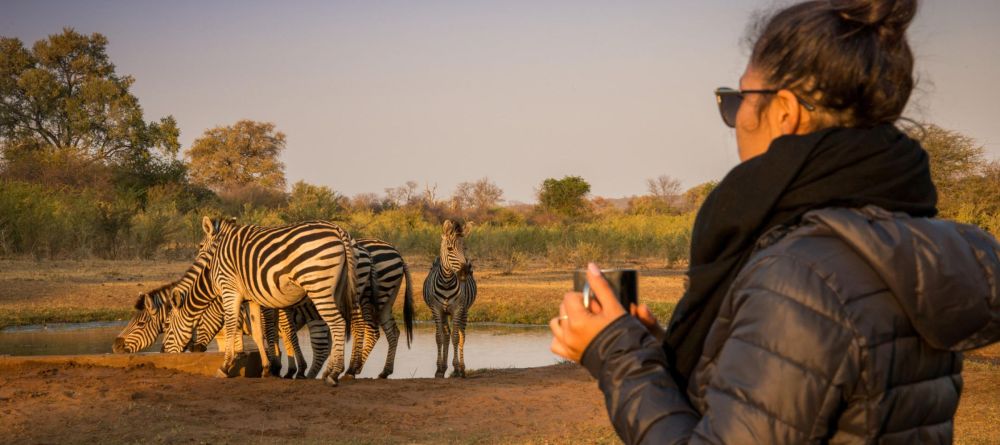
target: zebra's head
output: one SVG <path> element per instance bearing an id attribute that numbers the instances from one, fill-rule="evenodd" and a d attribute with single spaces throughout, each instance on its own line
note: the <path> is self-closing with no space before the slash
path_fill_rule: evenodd
<path id="1" fill-rule="evenodd" d="M 134 306 L 136 311 L 130 321 L 114 341 L 112 349 L 114 353 L 136 353 L 150 346 L 161 332 L 168 313 L 168 308 L 165 301 L 173 283 L 139 295 Z"/>
<path id="2" fill-rule="evenodd" d="M 203 223 L 205 238 L 199 247 L 199 251 L 192 265 L 177 284 L 166 297 L 167 305 L 171 308 L 165 324 L 162 352 L 171 353 L 180 353 L 188 346 L 192 339 L 194 330 L 202 313 L 206 309 L 211 298 L 216 294 L 214 284 L 211 280 L 210 266 L 217 250 L 218 235 L 235 223 L 231 219 L 215 220 L 205 217 Z"/>
<path id="3" fill-rule="evenodd" d="M 464 240 L 464 230 L 462 224 L 448 220 L 443 223 L 442 241 L 440 248 L 441 267 L 445 274 L 450 275 L 457 273 L 460 279 L 464 279 L 470 268 L 470 264 L 465 255 Z"/>
<path id="4" fill-rule="evenodd" d="M 235 218 L 219 218 L 215 219 L 205 216 L 202 221 L 202 226 L 205 236 L 199 248 L 199 256 L 207 254 L 221 234 L 236 226 L 236 222 Z"/>

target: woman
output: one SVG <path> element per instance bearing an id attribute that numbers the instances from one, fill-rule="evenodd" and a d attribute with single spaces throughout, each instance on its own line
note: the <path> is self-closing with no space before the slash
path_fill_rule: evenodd
<path id="1" fill-rule="evenodd" d="M 822 1 L 799 3 L 780 11 L 764 23 L 738 90 L 719 89 L 716 93 L 725 124 L 735 128 L 741 161 L 709 196 L 698 215 L 693 232 L 689 286 L 664 333 L 645 306 L 629 308 L 635 317 L 628 317 L 593 264 L 588 277 L 599 304 L 584 309 L 580 293 L 567 293 L 552 326 L 554 352 L 584 365 L 598 380 L 614 427 L 625 443 L 802 443 L 806 442 L 891 443 L 950 442 L 961 388 L 961 352 L 1000 340 L 1000 247 L 992 237 L 973 227 L 934 219 L 937 194 L 930 178 L 927 156 L 919 144 L 895 128 L 913 87 L 913 59 L 904 33 L 916 11 L 916 0 Z"/>

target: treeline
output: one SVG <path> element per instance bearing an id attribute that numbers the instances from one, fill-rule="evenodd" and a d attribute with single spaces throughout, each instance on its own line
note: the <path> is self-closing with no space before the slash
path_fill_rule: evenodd
<path id="1" fill-rule="evenodd" d="M 554 266 L 577 264 L 597 257 L 606 261 L 653 260 L 669 266 L 686 262 L 694 214 L 715 183 L 706 183 L 687 190 L 668 175 L 650 179 L 645 195 L 617 200 L 590 197 L 590 185 L 581 177 L 547 178 L 539 184 L 538 205 L 504 205 L 503 190 L 486 178 L 460 184 L 450 195 L 440 196 L 436 186 L 408 182 L 383 192 L 346 197 L 327 187 L 298 182 L 288 187 L 280 157 L 286 138 L 273 124 L 246 120 L 209 129 L 182 153 L 178 140 L 179 132 L 172 116 L 147 123 L 137 99 L 129 90 L 133 78 L 118 75 L 104 51 L 108 41 L 99 34 L 84 36 L 68 28 L 28 48 L 17 39 L 0 38 L 0 256 L 190 259 L 202 237 L 201 216 L 234 216 L 244 223 L 270 225 L 313 219 L 327 219 L 343 224 L 357 237 L 378 237 L 397 244 L 406 255 L 436 256 L 442 220 L 453 217 L 472 223 L 466 245 L 472 257 L 512 271 L 528 261 L 543 261 Z M 1000 230 L 1000 166 L 986 159 L 983 148 L 965 136 L 930 125 L 914 131 L 932 155 L 932 172 L 940 190 L 942 216 L 980 225 L 996 234 Z"/>

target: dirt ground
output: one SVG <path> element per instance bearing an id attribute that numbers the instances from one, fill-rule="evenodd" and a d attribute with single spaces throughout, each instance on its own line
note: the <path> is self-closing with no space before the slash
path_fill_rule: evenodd
<path id="1" fill-rule="evenodd" d="M 318 380 L 244 379 L 219 379 L 141 363 L 119 368 L 76 362 L 49 363 L 26 360 L 0 360 L 0 425 L 4 443 L 209 443 L 613 443 L 618 441 L 605 415 L 601 396 L 589 374 L 575 365 L 558 365 L 541 368 L 477 371 L 465 379 L 354 380 L 332 389 Z"/>
<path id="2" fill-rule="evenodd" d="M 139 356 L 89 356 L 60 359 L 0 357 L 0 423 L 4 444 L 120 443 L 347 443 L 351 444 L 374 443 L 619 443 L 604 411 L 603 400 L 594 380 L 582 369 L 572 363 L 539 368 L 475 371 L 467 379 L 354 380 L 332 389 L 318 380 L 244 379 L 222 379 L 206 376 L 218 362 L 217 354 L 183 354 L 191 361 L 174 370 Z M 996 422 L 1000 417 L 1000 367 L 971 362 L 964 373 L 965 389 L 956 419 L 956 444 L 1000 444 Z"/>
<path id="3" fill-rule="evenodd" d="M 539 443 L 617 443 L 595 382 L 575 364 L 528 369 L 476 370 L 466 379 L 358 380 L 331 389 L 319 381 L 292 381 L 276 379 L 218 379 L 208 376 L 221 360 L 211 354 L 183 354 L 189 365 L 169 364 L 177 359 L 156 354 L 144 356 L 80 356 L 72 358 L 0 357 L 0 443 Z M 177 278 L 189 264 L 185 262 L 63 261 L 1 260 L 0 265 L 0 326 L 33 322 L 106 320 L 127 316 L 137 293 Z M 485 268 L 476 271 L 481 293 L 475 307 L 483 320 L 517 317 L 532 320 L 551 316 L 569 283 L 568 270 L 528 269 L 507 275 Z M 956 444 L 1000 444 L 1000 344 L 969 354 L 964 373 L 965 386 L 956 419 Z M 647 301 L 672 304 L 682 293 L 684 279 L 678 271 L 643 271 L 639 295 Z M 418 316 L 424 310 L 419 291 L 427 265 L 413 266 Z"/>

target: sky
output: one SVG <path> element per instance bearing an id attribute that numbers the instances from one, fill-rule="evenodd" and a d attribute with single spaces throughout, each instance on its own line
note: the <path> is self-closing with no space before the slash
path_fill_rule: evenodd
<path id="1" fill-rule="evenodd" d="M 19 38 L 28 45 L 71 26 L 81 33 L 102 33 L 110 39 L 107 50 L 119 73 L 136 77 L 132 91 L 139 99 L 148 121 L 172 114 L 180 126 L 183 151 L 207 129 L 246 119 L 273 122 L 288 138 L 282 158 L 289 184 L 302 180 L 348 195 L 383 191 L 410 181 L 437 188 L 438 198 L 450 196 L 457 183 L 487 177 L 503 189 L 507 202 L 532 202 L 543 179 L 578 174 L 592 184 L 592 195 L 615 198 L 646 193 L 645 179 L 667 174 L 680 180 L 685 188 L 722 177 L 738 163 L 734 133 L 721 123 L 712 92 L 717 86 L 737 86 L 749 53 L 744 37 L 755 16 L 788 2 L 756 0 L 650 1 L 325 1 L 321 2 L 185 1 L 0 1 L 0 35 Z M 991 158 L 1000 159 L 1000 87 L 1000 2 L 993 0 L 925 0 L 909 32 L 918 84 L 905 116 L 961 132 L 982 144 Z"/>

